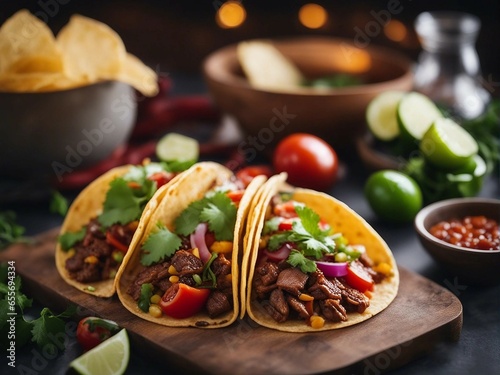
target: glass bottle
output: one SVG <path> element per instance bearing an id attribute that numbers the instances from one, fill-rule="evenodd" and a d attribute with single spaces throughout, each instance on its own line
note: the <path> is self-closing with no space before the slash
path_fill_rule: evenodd
<path id="1" fill-rule="evenodd" d="M 476 17 L 467 13 L 445 11 L 421 13 L 415 20 L 415 29 L 423 49 L 419 56 L 414 78 L 414 89 L 425 94 L 449 111 L 451 116 L 466 119 L 474 118 L 484 112 L 490 99 L 489 93 L 483 88 L 481 76 L 479 58 L 475 48 L 475 44 L 481 25 L 480 20 Z"/>

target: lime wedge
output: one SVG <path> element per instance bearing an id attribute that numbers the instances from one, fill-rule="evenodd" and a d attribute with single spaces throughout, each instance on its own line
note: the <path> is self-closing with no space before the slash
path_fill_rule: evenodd
<path id="1" fill-rule="evenodd" d="M 387 91 L 376 96 L 369 104 L 366 111 L 366 120 L 369 129 L 378 140 L 389 141 L 397 137 L 400 132 L 397 117 L 397 112 L 398 104 L 405 94 L 405 92 L 399 91 Z"/>
<path id="2" fill-rule="evenodd" d="M 169 162 L 173 162 L 173 161 L 181 163 L 193 161 L 193 163 L 197 161 L 199 156 L 199 144 L 197 140 L 177 133 L 168 133 L 159 140 L 156 147 L 156 156 L 162 161 Z"/>
<path id="3" fill-rule="evenodd" d="M 425 133 L 436 119 L 443 118 L 443 115 L 434 103 L 426 96 L 417 92 L 411 92 L 404 96 L 399 103 L 397 111 L 398 121 L 402 136 L 407 140 L 412 141 L 420 141 Z"/>
<path id="4" fill-rule="evenodd" d="M 478 152 L 478 145 L 474 138 L 463 128 L 451 119 L 442 118 L 435 121 L 423 136 L 419 148 L 425 158 L 432 164 L 443 169 L 452 170 L 460 167 L 466 164 L 470 158 Z"/>
<path id="5" fill-rule="evenodd" d="M 122 329 L 120 332 L 106 340 L 99 345 L 85 353 L 71 362 L 70 367 L 82 375 L 116 375 L 124 373 L 128 365 L 130 352 L 128 336 L 126 330 Z"/>

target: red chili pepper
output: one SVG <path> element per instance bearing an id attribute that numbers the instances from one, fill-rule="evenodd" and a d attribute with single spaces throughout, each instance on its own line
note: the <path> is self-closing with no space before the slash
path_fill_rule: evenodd
<path id="1" fill-rule="evenodd" d="M 114 237 L 112 233 L 108 230 L 106 233 L 106 242 L 110 245 L 126 254 L 127 250 L 128 252 L 128 246 L 124 244 Z"/>

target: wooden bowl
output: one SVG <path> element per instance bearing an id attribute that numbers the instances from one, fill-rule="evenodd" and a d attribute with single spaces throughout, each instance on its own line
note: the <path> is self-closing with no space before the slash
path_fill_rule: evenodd
<path id="1" fill-rule="evenodd" d="M 410 60 L 395 51 L 380 47 L 357 48 L 351 40 L 325 37 L 298 37 L 291 39 L 282 39 L 270 40 L 285 56 L 292 60 L 307 78 L 312 79 L 335 73 L 347 73 L 360 77 L 364 83 L 360 85 L 333 89 L 319 90 L 308 87 L 299 87 L 291 92 L 276 92 L 257 89 L 250 85 L 243 73 L 236 54 L 236 45 L 227 46 L 210 54 L 203 63 L 204 76 L 209 90 L 216 104 L 224 112 L 235 117 L 246 134 L 257 138 L 254 142 L 255 147 L 271 145 L 287 135 L 296 132 L 312 133 L 324 138 L 339 147 L 352 146 L 356 137 L 366 130 L 365 111 L 368 104 L 377 94 L 390 90 L 410 90 L 413 83 Z"/>
<path id="2" fill-rule="evenodd" d="M 500 223 L 500 200 L 484 198 L 456 198 L 437 202 L 423 208 L 417 215 L 414 222 L 419 239 L 425 250 L 449 273 L 450 277 L 456 277 L 459 284 L 484 285 L 491 285 L 500 284 L 500 250 L 475 250 L 450 244 L 433 236 L 429 231 L 432 226 L 443 220 L 447 220 L 469 216 L 483 215 Z"/>

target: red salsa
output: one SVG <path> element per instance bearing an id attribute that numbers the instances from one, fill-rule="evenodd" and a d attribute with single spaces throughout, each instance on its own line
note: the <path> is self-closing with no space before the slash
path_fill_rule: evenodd
<path id="1" fill-rule="evenodd" d="M 488 218 L 484 216 L 467 216 L 461 219 L 452 219 L 448 221 L 442 221 L 430 228 L 430 233 L 437 238 L 454 245 L 471 249 L 486 250 L 500 250 L 500 232 L 498 222 L 493 219 Z"/>

